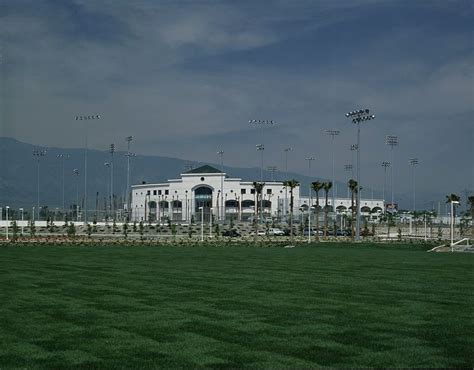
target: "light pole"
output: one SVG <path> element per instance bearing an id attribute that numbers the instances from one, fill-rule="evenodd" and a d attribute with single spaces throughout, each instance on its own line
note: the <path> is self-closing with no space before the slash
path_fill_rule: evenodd
<path id="1" fill-rule="evenodd" d="M 62 153 L 61 153 L 57 155 L 58 160 L 59 159 L 61 159 L 62 169 L 62 209 L 63 215 L 65 218 L 65 177 L 64 160 L 67 158 L 69 158 L 69 155 Z"/>
<path id="2" fill-rule="evenodd" d="M 87 124 L 89 120 L 101 119 L 101 116 L 97 115 L 79 115 L 75 117 L 76 122 L 77 120 L 84 121 L 85 140 L 84 157 L 84 216 L 85 214 L 84 220 L 84 224 L 87 224 L 87 169 L 87 165 L 88 143 L 88 126 Z"/>
<path id="3" fill-rule="evenodd" d="M 79 175 L 79 170 L 77 169 L 73 169 L 73 174 L 76 178 L 76 221 L 79 221 L 79 211 L 78 213 L 79 205 L 79 183 L 78 179 Z"/>
<path id="4" fill-rule="evenodd" d="M 106 195 L 108 196 L 104 199 L 107 199 L 108 198 L 110 202 L 111 195 L 110 197 L 110 178 L 111 178 L 110 174 L 109 170 L 110 172 L 111 163 L 109 162 L 105 162 L 104 165 L 106 169 L 108 169 L 107 173 L 106 171 L 106 176 L 107 182 L 106 180 L 107 186 Z M 106 203 L 105 208 L 105 210 L 106 214 L 104 215 L 107 220 L 108 216 L 108 209 L 109 211 L 111 206 L 110 203 L 108 208 Z"/>
<path id="5" fill-rule="evenodd" d="M 19 209 L 21 213 L 21 219 L 22 223 L 21 228 L 21 234 L 23 237 L 24 229 L 24 210 L 23 208 L 19 208 Z"/>
<path id="6" fill-rule="evenodd" d="M 412 176 L 413 194 L 413 212 L 417 211 L 416 210 L 416 204 L 415 199 L 416 194 L 415 189 L 415 168 L 418 164 L 418 158 L 410 158 L 409 161 L 409 163 L 412 167 Z"/>
<path id="7" fill-rule="evenodd" d="M 220 156 L 221 172 L 221 182 L 220 197 L 219 204 L 220 202 L 220 207 L 218 207 L 218 212 L 219 218 L 221 221 L 225 219 L 223 204 L 223 190 L 224 176 L 223 159 L 224 151 L 220 150 L 216 153 Z"/>
<path id="8" fill-rule="evenodd" d="M 350 148 L 351 152 L 351 163 L 352 169 L 354 166 L 354 154 L 357 150 L 358 148 L 357 144 L 351 144 Z M 351 173 L 351 178 L 354 179 L 354 175 L 352 170 Z"/>
<path id="9" fill-rule="evenodd" d="M 346 114 L 346 117 L 351 119 L 353 123 L 357 125 L 357 187 L 357 208 L 356 231 L 356 240 L 360 242 L 360 204 L 361 194 L 360 161 L 360 123 L 362 122 L 371 120 L 375 118 L 375 115 L 371 114 L 369 109 L 362 109 L 353 111 Z"/>
<path id="10" fill-rule="evenodd" d="M 382 164 L 381 164 L 384 170 L 383 188 L 382 195 L 383 202 L 385 202 L 385 197 L 386 179 L 386 173 L 387 167 L 390 167 L 391 165 L 391 163 L 387 161 L 383 161 Z M 384 205 L 384 215 L 385 213 L 386 208 Z"/>
<path id="11" fill-rule="evenodd" d="M 288 180 L 288 153 L 293 150 L 292 149 L 291 147 L 288 147 L 284 149 L 285 159 L 285 179 L 283 180 Z M 288 208 L 287 204 L 288 202 L 287 191 L 287 187 L 285 187 L 285 201 L 284 208 L 283 213 L 284 211 L 285 221 L 286 221 L 287 208 Z"/>
<path id="12" fill-rule="evenodd" d="M 40 162 L 41 158 L 45 156 L 47 151 L 43 150 L 33 150 L 33 155 L 37 162 L 37 204 L 38 220 L 40 220 Z"/>
<path id="13" fill-rule="evenodd" d="M 8 206 L 6 206 L 6 240 L 9 240 L 9 210 L 10 207 Z"/>
<path id="14" fill-rule="evenodd" d="M 201 211 L 201 242 L 205 241 L 204 240 L 204 207 L 200 206 L 202 207 L 197 208 Z"/>
<path id="15" fill-rule="evenodd" d="M 393 172 L 394 166 L 394 149 L 398 144 L 398 137 L 393 135 L 387 135 L 385 140 L 386 144 L 390 146 L 391 148 L 391 200 L 391 205 L 392 213 L 395 209 L 394 208 L 394 170 Z"/>
<path id="16" fill-rule="evenodd" d="M 110 148 L 109 151 L 111 155 L 110 170 L 110 196 L 112 219 L 115 220 L 115 208 L 114 201 L 113 196 L 114 198 L 113 191 L 113 172 L 114 160 L 115 144 L 110 144 Z"/>
<path id="17" fill-rule="evenodd" d="M 454 223 L 455 225 L 454 209 L 455 205 L 459 205 L 461 203 L 458 201 L 452 200 L 450 201 L 451 205 L 451 226 L 450 230 L 451 242 L 451 252 L 454 252 L 454 247 L 453 249 L 454 243 Z"/>
<path id="18" fill-rule="evenodd" d="M 260 151 L 261 153 L 261 168 L 260 183 L 263 184 L 263 159 L 264 145 L 262 144 L 257 144 L 256 147 L 257 151 Z M 260 223 L 263 223 L 263 195 L 261 192 L 260 201 Z M 261 191 L 263 192 L 263 188 Z M 257 192 L 257 196 L 258 198 L 258 194 Z"/>
<path id="19" fill-rule="evenodd" d="M 326 134 L 331 136 L 331 140 L 332 158 L 332 181 L 333 187 L 331 188 L 332 196 L 332 207 L 334 212 L 336 212 L 335 205 L 335 192 L 336 188 L 335 177 L 335 160 L 334 145 L 334 141 L 336 135 L 337 137 L 340 133 L 340 131 L 338 130 L 329 129 L 331 130 L 326 130 Z"/>
<path id="20" fill-rule="evenodd" d="M 130 215 L 131 217 L 130 208 L 130 161 L 130 157 L 135 155 L 136 154 L 130 152 L 130 146 L 133 139 L 133 136 L 128 136 L 127 138 L 126 136 L 127 146 L 127 154 L 126 152 L 127 160 L 127 185 L 126 196 L 127 216 L 127 221 L 130 221 Z"/>
<path id="21" fill-rule="evenodd" d="M 277 170 L 277 167 L 275 166 L 268 166 L 267 169 L 271 174 L 271 180 L 273 183 L 274 179 L 274 174 Z"/>
<path id="22" fill-rule="evenodd" d="M 308 176 L 310 180 L 310 182 L 308 188 L 309 193 L 308 194 L 308 198 L 309 206 L 313 205 L 312 204 L 312 200 L 311 183 L 311 162 L 315 160 L 315 158 L 311 156 L 312 157 L 306 157 L 305 159 L 308 163 Z"/>

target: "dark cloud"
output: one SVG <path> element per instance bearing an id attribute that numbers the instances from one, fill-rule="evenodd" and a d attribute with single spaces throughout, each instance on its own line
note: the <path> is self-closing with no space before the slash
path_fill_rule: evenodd
<path id="1" fill-rule="evenodd" d="M 297 1 L 243 2 L 220 1 L 140 1 L 126 2 L 106 1 L 4 1 L 0 25 L 1 42 L 2 118 L 1 135 L 39 144 L 72 147 L 82 146 L 85 129 L 74 121 L 74 115 L 98 113 L 104 117 L 88 129 L 90 146 L 105 150 L 112 141 L 124 148 L 126 135 L 134 135 L 134 151 L 214 162 L 216 148 L 225 148 L 227 164 L 237 166 L 258 166 L 254 145 L 265 140 L 265 164 L 283 167 L 283 147 L 294 147 L 288 163 L 294 171 L 306 172 L 305 156 L 315 155 L 314 173 L 326 178 L 331 172 L 331 144 L 324 130 L 332 128 L 342 131 L 336 139 L 337 178 L 344 180 L 343 165 L 351 160 L 350 146 L 355 140 L 355 128 L 344 116 L 345 112 L 362 106 L 374 109 L 377 119 L 362 128 L 362 172 L 370 186 L 381 185 L 382 172 L 380 164 L 389 154 L 383 138 L 388 134 L 398 135 L 400 143 L 396 156 L 399 179 L 409 178 L 408 157 L 419 156 L 420 188 L 433 192 L 473 187 L 472 156 L 473 81 L 472 30 L 472 7 L 466 2 Z M 276 126 L 265 131 L 264 136 L 246 123 L 253 118 L 276 120 Z M 399 181 L 400 191 L 410 191 L 409 181 Z"/>

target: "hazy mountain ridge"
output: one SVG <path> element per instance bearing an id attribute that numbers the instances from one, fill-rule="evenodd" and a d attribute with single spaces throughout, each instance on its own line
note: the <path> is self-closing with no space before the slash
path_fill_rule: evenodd
<path id="1" fill-rule="evenodd" d="M 31 207 L 37 204 L 37 163 L 32 155 L 34 150 L 46 150 L 46 156 L 41 158 L 40 165 L 40 205 L 47 205 L 51 208 L 62 207 L 62 160 L 56 156 L 63 153 L 69 157 L 64 160 L 65 198 L 66 207 L 76 202 L 76 179 L 72 172 L 75 168 L 79 169 L 79 196 L 81 200 L 84 192 L 84 148 L 78 148 L 69 149 L 52 147 L 48 147 L 24 143 L 12 138 L 0 137 L 0 206 L 8 205 L 12 207 Z M 161 156 L 150 156 L 138 155 L 131 158 L 130 184 L 162 182 L 174 178 L 179 178 L 180 174 L 186 171 L 185 165 L 190 164 L 196 167 L 205 163 Z M 94 205 L 97 192 L 100 200 L 107 196 L 110 176 L 108 168 L 104 166 L 104 162 L 110 162 L 111 158 L 110 153 L 93 149 L 88 149 L 88 203 L 90 207 Z M 114 157 L 114 170 L 113 183 L 114 193 L 118 196 L 124 196 L 126 188 L 127 158 L 124 152 L 115 152 Z M 258 180 L 260 176 L 260 168 L 238 168 L 224 166 L 224 171 L 231 177 L 239 177 L 245 180 Z M 442 202 L 444 198 L 444 194 L 424 194 L 420 192 L 417 196 L 417 204 L 419 208 L 431 209 L 434 202 L 436 210 L 438 200 Z M 289 173 L 288 177 L 295 178 L 303 184 L 302 192 L 307 194 L 307 184 L 311 181 L 308 177 L 294 173 Z M 396 198 L 402 207 L 407 208 L 411 207 L 411 194 L 397 194 Z M 338 195 L 343 196 L 347 195 L 345 183 L 337 182 Z M 283 180 L 283 175 L 277 171 L 274 176 L 274 180 Z M 381 190 L 373 190 L 374 198 L 381 198 Z M 367 188 L 367 197 L 372 197 L 372 190 Z M 264 180 L 269 181 L 271 175 L 266 172 Z M 216 167 L 221 168 L 219 164 L 208 163 Z"/>

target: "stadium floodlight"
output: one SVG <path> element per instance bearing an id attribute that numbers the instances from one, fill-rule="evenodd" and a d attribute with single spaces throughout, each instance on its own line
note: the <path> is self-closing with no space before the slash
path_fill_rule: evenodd
<path id="1" fill-rule="evenodd" d="M 84 224 L 87 224 L 87 176 L 88 172 L 87 168 L 88 160 L 87 161 L 88 153 L 88 122 L 91 120 L 98 120 L 102 118 L 99 114 L 95 114 L 93 115 L 79 115 L 75 116 L 75 121 L 84 121 L 85 140 L 84 153 L 84 210 Z"/>
<path id="2" fill-rule="evenodd" d="M 415 168 L 418 164 L 418 158 L 410 158 L 409 161 L 409 163 L 412 167 L 412 176 L 413 194 L 413 212 L 417 211 L 416 210 L 416 204 L 415 200 L 416 195 L 415 188 Z"/>
<path id="3" fill-rule="evenodd" d="M 394 147 L 398 146 L 398 137 L 394 135 L 386 135 L 385 141 L 387 146 L 388 144 L 391 148 L 391 206 L 393 211 L 394 209 L 394 187 L 395 189 L 394 180 Z"/>
<path id="4" fill-rule="evenodd" d="M 42 157 L 46 156 L 46 150 L 33 150 L 33 156 L 34 158 L 37 162 L 37 204 L 38 220 L 40 220 L 40 162 Z"/>
<path id="5" fill-rule="evenodd" d="M 352 123 L 357 124 L 357 180 L 357 208 L 356 231 L 356 240 L 360 242 L 360 215 L 361 201 L 360 203 L 361 195 L 361 189 L 360 166 L 360 123 L 362 122 L 369 121 L 375 119 L 375 115 L 370 113 L 370 109 L 359 109 L 359 110 L 348 112 L 346 115 L 347 118 L 351 119 Z"/>

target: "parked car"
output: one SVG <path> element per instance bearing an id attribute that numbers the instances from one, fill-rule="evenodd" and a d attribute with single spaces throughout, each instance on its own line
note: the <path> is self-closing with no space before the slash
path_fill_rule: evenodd
<path id="1" fill-rule="evenodd" d="M 242 235 L 235 230 L 233 229 L 231 230 L 227 230 L 223 232 L 222 231 L 222 236 L 233 237 L 239 237 Z"/>
<path id="2" fill-rule="evenodd" d="M 257 233 L 258 236 L 263 236 L 267 235 L 266 231 L 264 230 L 258 230 Z"/>
<path id="3" fill-rule="evenodd" d="M 337 230 L 336 232 L 336 236 L 344 236 L 344 237 L 352 235 L 350 234 L 352 233 L 348 230 Z"/>
<path id="4" fill-rule="evenodd" d="M 282 230 L 278 228 L 270 228 L 267 233 L 267 235 L 272 236 L 284 236 L 285 234 L 286 233 Z"/>
<path id="5" fill-rule="evenodd" d="M 309 236 L 309 235 L 313 236 L 317 235 L 317 231 L 316 229 L 312 229 L 310 230 L 307 228 L 306 227 L 303 231 L 303 235 L 305 236 Z M 318 231 L 319 236 L 323 236 L 323 231 L 321 230 Z"/>

